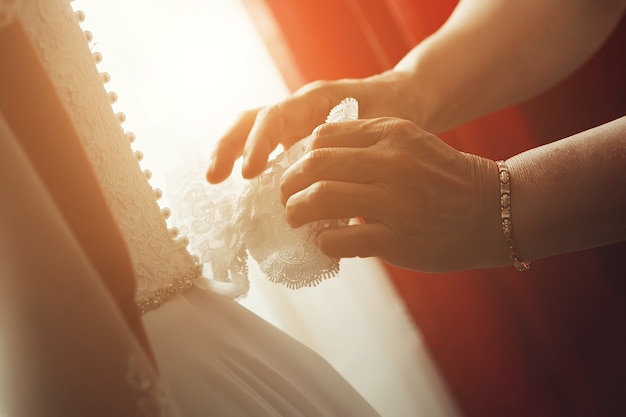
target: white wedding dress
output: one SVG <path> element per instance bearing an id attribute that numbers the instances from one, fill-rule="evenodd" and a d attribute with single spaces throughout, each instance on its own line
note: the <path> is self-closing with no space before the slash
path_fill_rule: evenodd
<path id="1" fill-rule="evenodd" d="M 138 163 L 141 154 L 131 150 L 132 135 L 124 132 L 121 125 L 125 116 L 113 113 L 110 95 L 104 90 L 107 74 L 99 74 L 95 64 L 100 57 L 89 50 L 88 40 L 67 0 L 0 0 L 0 39 L 7 34 L 2 32 L 17 21 L 24 27 L 81 139 L 109 208 L 126 241 L 136 280 L 135 302 L 143 312 L 143 320 L 158 367 L 158 380 L 106 295 L 105 291 L 59 212 L 37 170 L 22 151 L 10 122 L 0 117 L 3 192 L 3 239 L 15 239 L 16 245 L 0 245 L 1 255 L 15 260 L 15 269 L 7 269 L 8 278 L 22 271 L 29 277 L 38 277 L 57 262 L 70 272 L 61 275 L 55 288 L 62 294 L 71 294 L 71 288 L 63 289 L 63 279 L 79 279 L 72 285 L 89 287 L 65 303 L 81 306 L 72 313 L 86 319 L 52 322 L 54 317 L 42 315 L 64 331 L 57 335 L 45 333 L 51 345 L 80 344 L 81 334 L 94 336 L 93 351 L 77 351 L 74 361 L 81 362 L 85 373 L 84 384 L 77 380 L 74 395 L 76 405 L 100 394 L 104 409 L 89 415 L 125 415 L 245 416 L 364 416 L 377 415 L 373 408 L 320 356 L 230 299 L 204 289 L 201 263 L 188 253 L 186 240 L 167 228 L 165 218 L 169 214 L 158 207 L 159 191 L 151 188 Z M 38 399 L 52 401 L 43 413 L 35 412 L 29 415 L 75 415 L 70 406 L 66 414 L 55 414 L 52 403 L 62 403 L 64 379 L 62 365 L 58 362 L 60 383 L 46 385 L 44 378 L 29 406 L 37 408 Z M 54 259 L 43 258 L 29 266 L 18 262 L 28 249 L 18 242 L 32 242 L 32 249 L 57 253 Z M 63 297 L 49 296 L 41 303 L 52 311 L 64 311 Z M 115 398 L 127 397 L 137 408 L 120 414 Z M 122 357 L 124 366 L 105 365 L 112 351 Z M 88 390 L 93 384 L 111 382 L 111 393 Z M 110 312 L 110 317 L 98 315 L 89 327 L 90 309 Z M 32 124 L 46 111 L 33 108 Z M 16 223 L 27 227 L 22 234 L 10 227 Z M 45 354 L 53 355 L 62 351 L 47 348 Z M 101 352 L 91 361 L 86 360 L 96 351 Z M 45 392 L 57 389 L 58 397 Z M 13 182 L 22 184 L 21 188 L 12 187 Z M 108 334 L 100 343 L 94 342 Z M 5 355 L 0 360 L 9 362 Z"/>

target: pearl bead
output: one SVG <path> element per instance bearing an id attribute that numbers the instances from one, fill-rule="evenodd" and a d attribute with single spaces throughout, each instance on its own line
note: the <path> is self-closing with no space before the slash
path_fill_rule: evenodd
<path id="1" fill-rule="evenodd" d="M 76 11 L 75 14 L 76 18 L 78 22 L 83 22 L 85 19 L 85 13 L 82 11 Z"/>
<path id="2" fill-rule="evenodd" d="M 102 82 L 106 84 L 106 83 L 110 82 L 110 74 L 106 72 L 105 72 L 100 73 L 100 74 L 102 81 Z"/>
<path id="3" fill-rule="evenodd" d="M 91 43 L 93 39 L 93 34 L 89 31 L 85 31 L 83 32 L 85 40 L 89 43 Z"/>
<path id="4" fill-rule="evenodd" d="M 128 132 L 127 131 L 126 136 L 130 143 L 136 142 L 135 141 L 136 137 L 134 133 L 130 132 Z"/>
<path id="5" fill-rule="evenodd" d="M 174 227 L 168 229 L 171 237 L 174 238 L 178 236 L 179 232 L 178 228 Z"/>
<path id="6" fill-rule="evenodd" d="M 118 98 L 118 95 L 114 92 L 112 91 L 108 93 L 111 103 L 113 103 L 117 102 Z"/>
<path id="7" fill-rule="evenodd" d="M 98 63 L 102 62 L 102 54 L 99 52 L 96 52 L 92 53 L 93 58 L 96 63 Z"/>
<path id="8" fill-rule="evenodd" d="M 143 172 L 145 176 L 148 180 L 152 178 L 152 172 L 148 169 L 144 170 Z"/>
<path id="9" fill-rule="evenodd" d="M 162 209 L 161 212 L 164 218 L 167 219 L 171 216 L 171 210 L 168 208 L 166 207 Z"/>
<path id="10" fill-rule="evenodd" d="M 163 195 L 162 190 L 158 189 L 160 188 L 155 188 L 154 191 L 155 196 L 157 200 L 161 198 L 162 198 Z"/>
<path id="11" fill-rule="evenodd" d="M 137 158 L 138 161 L 141 161 L 142 160 L 144 155 L 143 154 L 141 151 L 137 150 L 134 153 L 136 158 Z"/>
<path id="12" fill-rule="evenodd" d="M 122 123 L 126 121 L 126 115 L 122 112 L 120 112 L 116 114 L 116 116 L 119 122 Z"/>

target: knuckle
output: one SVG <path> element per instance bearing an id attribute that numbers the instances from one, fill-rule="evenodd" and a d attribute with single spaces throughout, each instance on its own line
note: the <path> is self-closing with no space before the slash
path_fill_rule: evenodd
<path id="1" fill-rule="evenodd" d="M 397 118 L 384 118 L 385 130 L 390 138 L 400 139 L 405 138 L 409 136 L 414 136 L 416 131 L 417 127 L 414 123 L 408 120 Z"/>
<path id="2" fill-rule="evenodd" d="M 274 117 L 278 114 L 280 110 L 279 111 L 280 108 L 278 104 L 274 104 L 261 108 L 259 111 L 257 115 L 257 119 L 270 119 Z"/>
<path id="3" fill-rule="evenodd" d="M 320 180 L 315 183 L 311 186 L 307 195 L 307 199 L 311 202 L 316 201 L 322 201 L 328 198 L 332 191 L 330 185 L 329 181 L 325 180 Z"/>
<path id="4" fill-rule="evenodd" d="M 340 129 L 340 125 L 337 123 L 325 123 L 320 125 L 315 128 L 311 135 L 311 148 L 315 149 L 318 148 L 323 148 L 329 146 Z"/>
<path id="5" fill-rule="evenodd" d="M 302 160 L 302 163 L 300 167 L 301 172 L 318 172 L 323 170 L 326 168 L 328 159 L 332 158 L 332 154 L 328 148 L 317 148 L 308 152 L 306 158 Z"/>
<path id="6" fill-rule="evenodd" d="M 378 150 L 384 159 L 388 161 L 388 166 L 393 172 L 411 170 L 420 161 L 415 159 L 419 154 L 416 144 L 416 140 L 419 136 L 419 129 L 413 122 L 401 119 L 393 118 L 386 118 L 383 122 L 383 139 L 378 143 L 379 147 Z"/>
<path id="7" fill-rule="evenodd" d="M 320 80 L 316 80 L 305 85 L 298 89 L 296 93 L 298 95 L 302 95 L 315 94 L 324 93 L 333 83 L 329 81 Z"/>

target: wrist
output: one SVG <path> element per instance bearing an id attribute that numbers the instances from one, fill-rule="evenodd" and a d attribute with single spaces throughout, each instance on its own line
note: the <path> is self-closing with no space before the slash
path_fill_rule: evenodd
<path id="1" fill-rule="evenodd" d="M 495 161 L 474 155 L 470 155 L 474 158 L 475 170 L 475 190 L 477 190 L 477 217 L 475 234 L 477 241 L 474 268 L 486 268 L 506 266 L 511 265 L 510 253 L 502 226 L 501 193 L 498 167 Z"/>
<path id="2" fill-rule="evenodd" d="M 411 121 L 425 130 L 430 131 L 428 126 L 429 122 L 429 110 L 428 101 L 425 97 L 424 90 L 417 85 L 415 77 L 411 72 L 402 70 L 393 69 L 369 78 L 370 90 L 368 99 L 376 113 L 371 116 L 364 114 L 364 118 L 386 116 L 396 117 Z"/>
<path id="3" fill-rule="evenodd" d="M 515 268 L 520 272 L 530 270 L 530 262 L 524 260 L 518 251 L 515 241 L 515 236 L 513 224 L 512 195 L 512 180 L 507 162 L 500 160 L 496 162 L 498 168 L 499 180 L 500 202 L 500 214 L 503 234 L 509 252 L 509 256 Z"/>

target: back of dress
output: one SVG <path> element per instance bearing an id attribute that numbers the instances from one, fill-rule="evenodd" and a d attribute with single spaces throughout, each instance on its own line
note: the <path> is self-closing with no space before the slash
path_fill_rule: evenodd
<path id="1" fill-rule="evenodd" d="M 320 356 L 231 300 L 193 285 L 194 280 L 201 279 L 201 265 L 186 249 L 187 241 L 168 230 L 165 220 L 167 212 L 162 212 L 157 202 L 159 191 L 153 190 L 140 166 L 141 153 L 131 149 L 133 134 L 122 131 L 123 115 L 114 113 L 110 103 L 115 94 L 109 94 L 104 87 L 109 75 L 99 73 L 95 64 L 102 58 L 89 50 L 90 34 L 82 31 L 78 22 L 84 18 L 80 12 L 74 12 L 67 0 L 33 0 L 18 2 L 19 16 L 56 87 L 82 141 L 110 209 L 124 236 L 136 276 L 136 301 L 144 314 L 143 319 L 161 375 L 186 416 L 220 415 L 289 416 L 377 415 L 370 405 Z"/>
<path id="2" fill-rule="evenodd" d="M 101 59 L 100 55 L 89 50 L 90 33 L 82 31 L 77 22 L 84 18 L 79 11 L 75 14 L 68 1 L 51 0 L 23 1 L 18 3 L 20 17 L 50 74 L 83 142 L 113 214 L 122 230 L 134 265 L 137 287 L 136 300 L 144 311 L 154 308 L 177 292 L 190 285 L 190 281 L 200 276 L 200 267 L 187 251 L 184 239 L 177 240 L 167 228 L 165 220 L 166 213 L 162 213 L 156 201 L 160 191 L 151 188 L 139 164 L 141 152 L 131 152 L 132 133 L 123 131 L 121 124 L 125 118 L 123 114 L 114 114 L 111 105 L 112 94 L 107 93 L 104 86 L 108 79 L 108 74 L 98 72 L 95 64 Z"/>

